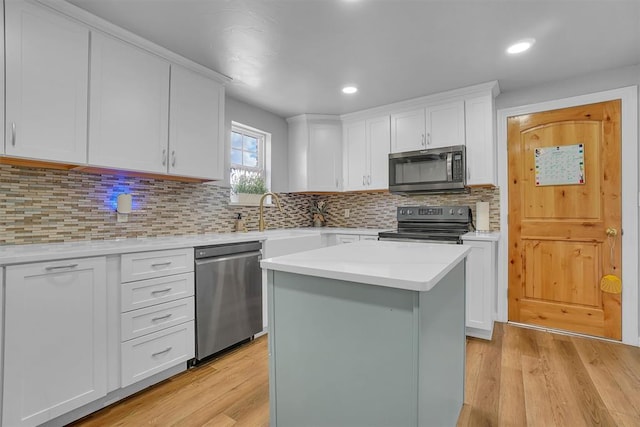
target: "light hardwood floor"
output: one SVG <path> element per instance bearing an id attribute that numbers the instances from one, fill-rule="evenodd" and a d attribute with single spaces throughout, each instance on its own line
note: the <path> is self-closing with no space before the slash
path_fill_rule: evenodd
<path id="1" fill-rule="evenodd" d="M 586 338 L 566 336 L 497 323 L 492 342 L 470 338 L 467 342 L 466 396 L 457 426 L 572 426 L 640 426 L 640 348 Z M 138 426 L 147 425 L 170 426 L 268 426 L 268 354 L 266 337 L 262 337 L 204 365 L 194 368 L 77 422 L 73 426 Z"/>

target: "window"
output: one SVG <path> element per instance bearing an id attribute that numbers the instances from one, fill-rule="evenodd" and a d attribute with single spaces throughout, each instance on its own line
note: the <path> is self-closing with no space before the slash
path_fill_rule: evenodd
<path id="1" fill-rule="evenodd" d="M 269 189 L 270 183 L 268 167 L 268 145 L 270 141 L 270 134 L 232 121 L 230 156 L 230 181 L 233 189 L 241 176 L 246 176 L 250 178 L 260 178 Z"/>

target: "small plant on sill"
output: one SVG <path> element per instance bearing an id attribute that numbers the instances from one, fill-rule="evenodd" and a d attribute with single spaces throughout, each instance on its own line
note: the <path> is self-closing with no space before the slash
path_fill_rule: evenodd
<path id="1" fill-rule="evenodd" d="M 247 194 L 263 194 L 268 191 L 265 184 L 264 180 L 261 176 L 257 175 L 242 174 L 238 174 L 236 178 L 232 180 L 231 188 L 234 194 L 238 194 L 242 193 Z"/>

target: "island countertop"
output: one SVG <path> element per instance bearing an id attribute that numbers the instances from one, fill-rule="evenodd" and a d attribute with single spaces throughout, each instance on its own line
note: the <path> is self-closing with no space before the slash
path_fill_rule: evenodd
<path id="1" fill-rule="evenodd" d="M 374 241 L 360 241 L 354 243 L 344 244 L 262 260 L 260 265 L 265 269 L 307 275 L 415 291 L 429 291 L 450 271 L 467 256 L 471 249 L 463 245 L 434 244 L 414 242 Z"/>

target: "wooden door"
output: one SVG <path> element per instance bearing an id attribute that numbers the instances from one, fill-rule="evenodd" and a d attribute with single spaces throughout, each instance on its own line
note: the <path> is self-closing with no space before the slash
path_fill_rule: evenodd
<path id="1" fill-rule="evenodd" d="M 621 340 L 621 294 L 601 291 L 600 280 L 606 273 L 621 277 L 621 135 L 620 127 L 621 101 L 600 103 L 508 118 L 509 205 L 509 320 Z M 536 163 L 536 149 L 561 146 L 561 150 L 583 143 L 584 165 L 584 184 L 538 185 L 550 182 L 547 168 L 554 163 L 545 152 L 538 152 L 539 157 Z M 615 228 L 619 234 L 615 237 L 607 238 L 607 228 Z M 536 167 L 545 174 L 538 176 L 542 182 L 536 181 Z M 564 164 L 575 166 L 575 160 Z M 565 183 L 566 176 L 559 180 Z"/>

